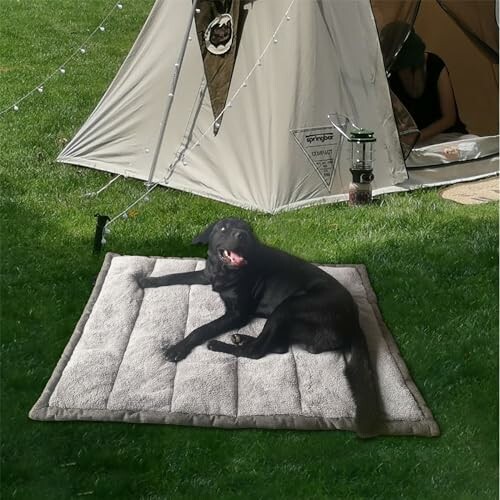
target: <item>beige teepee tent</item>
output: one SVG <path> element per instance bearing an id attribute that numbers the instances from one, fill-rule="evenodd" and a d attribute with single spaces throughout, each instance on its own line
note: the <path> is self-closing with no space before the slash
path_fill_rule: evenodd
<path id="1" fill-rule="evenodd" d="M 340 123 L 350 122 L 375 131 L 376 141 L 374 194 L 411 188 L 400 145 L 372 6 L 369 0 L 237 0 L 222 2 L 175 0 L 157 0 L 139 36 L 113 82 L 87 121 L 61 153 L 58 160 L 140 179 L 205 196 L 240 206 L 272 213 L 315 203 L 345 200 L 351 178 L 349 145 L 331 125 L 328 115 Z M 207 27 L 201 17 L 227 16 L 232 14 L 231 36 L 227 38 L 227 26 L 218 25 L 224 54 L 208 53 L 204 34 Z M 226 71 L 226 88 L 222 91 L 213 84 L 219 71 Z M 498 168 L 489 164 L 477 175 L 486 175 Z"/>

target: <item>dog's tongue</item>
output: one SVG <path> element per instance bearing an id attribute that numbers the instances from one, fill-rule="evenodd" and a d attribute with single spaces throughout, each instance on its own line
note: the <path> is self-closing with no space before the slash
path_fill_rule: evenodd
<path id="1" fill-rule="evenodd" d="M 236 266 L 240 266 L 244 264 L 245 263 L 245 259 L 243 257 L 232 251 L 228 251 L 228 256 L 230 260 L 231 264 L 235 265 Z"/>

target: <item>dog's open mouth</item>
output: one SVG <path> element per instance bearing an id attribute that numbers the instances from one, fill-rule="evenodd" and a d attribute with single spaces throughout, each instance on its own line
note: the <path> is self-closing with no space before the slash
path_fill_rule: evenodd
<path id="1" fill-rule="evenodd" d="M 220 255 L 223 262 L 229 265 L 236 267 L 241 267 L 247 264 L 247 262 L 245 258 L 237 253 L 233 251 L 225 249 L 220 249 Z"/>

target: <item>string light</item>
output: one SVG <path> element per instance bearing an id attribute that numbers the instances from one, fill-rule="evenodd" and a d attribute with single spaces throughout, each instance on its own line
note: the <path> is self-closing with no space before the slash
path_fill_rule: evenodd
<path id="1" fill-rule="evenodd" d="M 45 85 L 57 74 L 64 75 L 66 74 L 66 68 L 67 64 L 74 60 L 78 54 L 84 54 L 87 52 L 87 48 L 92 37 L 98 32 L 105 32 L 105 24 L 108 19 L 116 9 L 121 10 L 123 9 L 123 3 L 115 3 L 98 25 L 90 34 L 78 48 L 73 51 L 63 64 L 59 65 L 59 67 L 50 74 L 41 82 L 20 98 L 13 104 L 6 107 L 0 110 L 0 116 L 10 111 L 19 111 L 19 104 L 29 97 L 36 93 L 43 93 Z"/>

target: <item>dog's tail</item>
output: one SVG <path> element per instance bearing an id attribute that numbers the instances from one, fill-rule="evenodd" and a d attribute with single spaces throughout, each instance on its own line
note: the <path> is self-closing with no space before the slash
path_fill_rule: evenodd
<path id="1" fill-rule="evenodd" d="M 366 438 L 374 437 L 381 434 L 382 430 L 382 406 L 376 377 L 371 362 L 365 336 L 359 324 L 358 324 L 352 337 L 350 348 L 344 351 L 344 357 L 346 364 L 345 371 L 345 375 L 351 390 L 356 407 L 356 414 L 355 419 L 356 431 L 359 437 Z"/>

